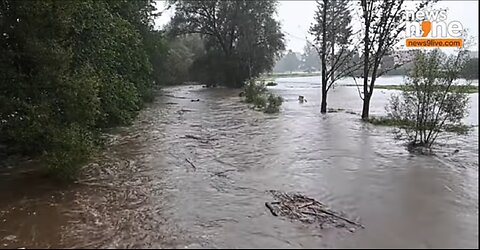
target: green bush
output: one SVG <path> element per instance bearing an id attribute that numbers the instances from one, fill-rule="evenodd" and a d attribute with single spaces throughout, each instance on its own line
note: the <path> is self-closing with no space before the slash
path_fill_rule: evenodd
<path id="1" fill-rule="evenodd" d="M 97 146 L 93 142 L 93 137 L 91 132 L 76 125 L 69 126 L 71 127 L 58 130 L 54 137 L 52 138 L 50 150 L 46 152 L 43 156 L 48 168 L 49 175 L 60 180 L 68 180 L 76 177 L 81 166 L 91 155 Z"/>
<path id="2" fill-rule="evenodd" d="M 78 168 L 102 141 L 98 134 L 101 129 L 131 123 L 144 101 L 153 100 L 152 91 L 154 80 L 159 80 L 161 75 L 158 71 L 164 66 L 161 61 L 166 50 L 161 33 L 154 31 L 151 22 L 154 1 L 22 1 L 4 0 L 0 12 L 0 30 L 4 31 L 0 37 L 0 66 L 1 70 L 0 93 L 0 144 L 5 145 L 9 154 L 27 155 L 31 157 L 39 157 L 46 163 L 48 171 L 53 176 L 67 179 L 74 176 Z"/>
<path id="3" fill-rule="evenodd" d="M 255 103 L 255 102 L 258 98 L 260 96 L 264 95 L 267 90 L 264 84 L 262 83 L 255 83 L 255 81 L 250 81 L 245 85 L 244 89 L 245 97 L 245 101 L 248 103 Z"/>
<path id="4" fill-rule="evenodd" d="M 257 83 L 252 80 L 247 83 L 244 88 L 244 94 L 246 103 L 252 103 L 255 109 L 261 110 L 267 113 L 275 113 L 279 112 L 281 105 L 283 101 L 281 97 L 272 94 L 268 92 L 263 82 Z"/>
<path id="5" fill-rule="evenodd" d="M 453 89 L 461 87 L 456 80 L 460 77 L 460 73 L 467 58 L 466 51 L 459 51 L 457 54 L 447 55 L 439 50 L 434 50 L 429 52 L 420 51 L 416 56 L 412 69 L 406 79 L 404 90 L 399 94 L 393 94 L 387 107 L 388 116 L 395 121 L 408 121 L 406 126 L 402 126 L 398 131 L 399 138 L 407 140 L 410 145 L 431 148 L 437 138 L 445 132 L 452 131 L 461 132 L 463 127 L 462 120 L 467 113 L 469 98 L 468 94 L 463 91 L 450 91 Z"/>
<path id="6" fill-rule="evenodd" d="M 267 101 L 267 105 L 264 111 L 264 112 L 269 113 L 278 113 L 283 102 L 283 100 L 280 96 L 276 96 L 272 94 L 271 93 L 268 97 Z"/>

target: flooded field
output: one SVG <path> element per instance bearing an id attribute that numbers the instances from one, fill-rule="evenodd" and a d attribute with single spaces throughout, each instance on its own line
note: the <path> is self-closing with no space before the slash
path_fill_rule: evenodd
<path id="1" fill-rule="evenodd" d="M 111 145 L 87 166 L 85 176 L 75 184 L 59 187 L 29 171 L 0 169 L 0 247 L 17 247 L 186 248 L 293 248 L 340 247 L 473 248 L 478 248 L 478 94 L 471 94 L 470 113 L 464 123 L 476 126 L 469 135 L 446 138 L 435 156 L 415 156 L 408 153 L 402 143 L 394 140 L 390 128 L 373 126 L 360 121 L 361 102 L 356 87 L 338 86 L 329 93 L 328 107 L 343 111 L 323 115 L 319 114 L 320 92 L 318 77 L 277 79 L 278 85 L 269 89 L 285 99 L 280 114 L 269 115 L 251 110 L 238 98 L 239 90 L 220 89 L 205 89 L 200 86 L 178 86 L 164 89 L 159 97 L 142 112 L 133 126 L 119 129 L 112 137 Z M 366 227 L 353 233 L 340 233 L 336 230 L 322 230 L 314 226 L 272 216 L 263 203 L 272 199 L 268 190 L 302 193 L 346 214 L 352 219 L 359 221 Z M 381 115 L 392 91 L 377 89 L 373 94 L 371 115 Z M 393 84 L 402 82 L 401 77 L 379 78 L 379 84 Z M 297 102 L 298 95 L 304 95 L 308 102 L 301 104 Z"/>

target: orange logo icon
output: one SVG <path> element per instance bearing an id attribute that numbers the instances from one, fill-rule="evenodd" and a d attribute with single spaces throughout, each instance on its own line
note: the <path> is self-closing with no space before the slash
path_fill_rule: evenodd
<path id="1" fill-rule="evenodd" d="M 425 37 L 430 33 L 431 29 L 431 22 L 429 21 L 423 21 L 421 25 L 422 29 L 423 32 L 422 37 Z"/>

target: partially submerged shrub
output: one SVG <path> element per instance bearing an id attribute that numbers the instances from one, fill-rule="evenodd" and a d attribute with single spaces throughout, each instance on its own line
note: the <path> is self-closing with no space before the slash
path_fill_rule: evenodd
<path id="1" fill-rule="evenodd" d="M 283 101 L 282 98 L 273 94 L 268 92 L 263 82 L 259 83 L 255 83 L 255 81 L 249 81 L 245 86 L 243 94 L 247 103 L 252 103 L 255 109 L 263 110 L 266 113 L 275 113 L 279 112 L 280 107 Z"/>
<path id="2" fill-rule="evenodd" d="M 390 102 L 387 108 L 388 115 L 391 121 L 404 124 L 400 128 L 398 132 L 399 137 L 405 139 L 409 142 L 409 148 L 421 147 L 430 148 L 434 143 L 440 134 L 447 131 L 454 131 L 458 128 L 462 127 L 462 118 L 466 115 L 468 102 L 468 94 L 458 91 L 451 91 L 454 87 L 459 85 L 456 82 L 465 60 L 463 50 L 456 55 L 448 56 L 438 50 L 427 53 L 421 51 L 415 59 L 414 66 L 408 77 L 401 95 L 392 95 Z"/>
<path id="3" fill-rule="evenodd" d="M 271 93 L 268 97 L 267 101 L 267 105 L 265 109 L 264 108 L 264 112 L 269 113 L 275 113 L 279 112 L 280 108 L 280 107 L 282 104 L 283 100 L 280 96 L 276 96 L 272 94 Z"/>
<path id="4" fill-rule="evenodd" d="M 264 85 L 263 83 L 258 83 L 258 84 L 253 81 L 250 81 L 245 85 L 244 90 L 245 101 L 248 103 L 253 103 L 255 99 L 259 96 L 264 95 L 265 92 L 267 92 L 267 90 Z"/>
<path id="5" fill-rule="evenodd" d="M 92 133 L 78 126 L 71 126 L 71 127 L 59 130 L 55 137 L 52 140 L 52 145 L 49 151 L 45 153 L 44 158 L 48 168 L 48 174 L 61 180 L 66 180 L 75 178 L 82 163 L 85 163 L 94 150 L 95 146 L 92 137 Z"/>

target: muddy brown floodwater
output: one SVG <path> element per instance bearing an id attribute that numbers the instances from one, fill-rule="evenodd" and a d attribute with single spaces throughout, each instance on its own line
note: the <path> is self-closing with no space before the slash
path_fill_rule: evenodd
<path id="1" fill-rule="evenodd" d="M 390 129 L 362 123 L 358 115 L 342 112 L 320 115 L 318 81 L 314 78 L 278 79 L 279 85 L 270 89 L 286 98 L 281 114 L 268 115 L 248 109 L 238 96 L 238 90 L 216 89 L 203 89 L 199 86 L 183 86 L 166 88 L 156 101 L 147 107 L 131 127 L 118 129 L 112 136 L 112 144 L 87 166 L 85 176 L 77 183 L 67 187 L 54 185 L 30 171 L 0 169 L 0 248 L 14 247 L 125 248 L 251 248 L 380 247 L 434 248 L 439 247 L 478 248 L 478 126 L 469 135 L 442 140 L 443 146 L 435 157 L 410 155 L 401 143 L 394 140 Z M 350 218 L 361 222 L 366 227 L 353 233 L 339 233 L 334 230 L 321 230 L 314 226 L 272 216 L 264 204 L 273 198 L 268 190 L 302 193 L 347 214 Z M 337 87 L 330 95 L 329 107 L 359 113 L 361 105 L 355 87 Z M 390 91 L 377 90 L 374 94 L 372 114 L 381 114 Z M 473 94 L 467 123 L 478 125 L 478 94 Z M 308 103 L 298 104 L 297 95 L 304 95 Z"/>

